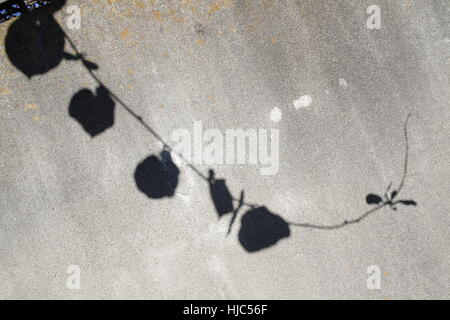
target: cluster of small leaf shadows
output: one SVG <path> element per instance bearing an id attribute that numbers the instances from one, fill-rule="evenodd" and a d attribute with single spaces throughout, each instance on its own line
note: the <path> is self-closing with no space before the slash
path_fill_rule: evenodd
<path id="1" fill-rule="evenodd" d="M 392 183 L 390 183 L 386 190 L 385 194 L 382 197 L 376 194 L 372 194 L 372 193 L 367 195 L 366 200 L 367 204 L 372 205 L 389 206 L 392 210 L 396 211 L 397 209 L 397 205 L 400 204 L 408 206 L 417 206 L 417 203 L 413 200 L 395 200 L 399 193 L 399 190 L 390 190 L 392 186 Z"/>
<path id="2" fill-rule="evenodd" d="M 411 116 L 411 113 L 409 113 L 406 120 L 404 125 L 404 129 L 405 147 L 406 147 L 403 174 L 400 184 L 398 188 L 391 191 L 392 181 L 388 186 L 383 196 L 382 197 L 376 194 L 367 194 L 366 199 L 367 204 L 372 205 L 378 205 L 379 209 L 381 207 L 388 206 L 395 211 L 397 210 L 397 205 L 400 204 L 407 206 L 417 206 L 416 202 L 412 200 L 396 200 L 400 192 L 404 186 L 408 168 L 409 150 L 409 145 L 408 132 L 407 128 L 408 122 Z"/>

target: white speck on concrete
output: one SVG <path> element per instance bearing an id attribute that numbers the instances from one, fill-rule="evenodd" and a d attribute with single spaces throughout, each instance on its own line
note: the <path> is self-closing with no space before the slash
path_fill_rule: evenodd
<path id="1" fill-rule="evenodd" d="M 311 96 L 309 95 L 303 95 L 298 99 L 293 102 L 294 103 L 294 107 L 297 109 L 308 107 L 312 104 L 313 100 Z"/>
<path id="2" fill-rule="evenodd" d="M 272 109 L 271 112 L 270 118 L 272 122 L 278 123 L 282 118 L 282 111 L 278 108 L 276 107 Z"/>
<path id="3" fill-rule="evenodd" d="M 339 78 L 339 86 L 342 88 L 346 88 L 348 85 L 347 81 L 345 79 L 341 78 L 340 80 Z"/>

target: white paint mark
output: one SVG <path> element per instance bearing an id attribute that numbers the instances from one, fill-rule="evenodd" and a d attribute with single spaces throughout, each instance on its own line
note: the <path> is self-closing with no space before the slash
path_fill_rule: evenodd
<path id="1" fill-rule="evenodd" d="M 280 121 L 281 121 L 282 117 L 282 111 L 278 108 L 276 107 L 271 110 L 271 114 L 270 117 L 271 121 L 276 123 Z"/>
<path id="2" fill-rule="evenodd" d="M 346 88 L 348 85 L 347 81 L 345 79 L 341 78 L 340 80 L 339 78 L 339 86 L 342 88 Z"/>
<path id="3" fill-rule="evenodd" d="M 308 107 L 312 104 L 313 101 L 311 96 L 307 95 L 304 95 L 299 98 L 300 99 L 294 100 L 294 107 L 297 109 Z"/>

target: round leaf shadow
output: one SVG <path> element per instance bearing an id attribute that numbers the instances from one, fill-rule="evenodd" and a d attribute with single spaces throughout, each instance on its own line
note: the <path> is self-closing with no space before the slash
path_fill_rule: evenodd
<path id="1" fill-rule="evenodd" d="M 163 151 L 160 158 L 154 155 L 148 157 L 138 165 L 135 171 L 134 176 L 136 184 L 139 190 L 150 198 L 155 199 L 159 199 L 167 197 L 172 197 L 175 195 L 175 191 L 178 185 L 179 176 L 180 172 L 177 166 L 173 162 L 169 152 Z"/>
<path id="2" fill-rule="evenodd" d="M 64 56 L 64 52 L 65 36 L 63 31 L 52 15 L 56 11 L 63 7 L 66 1 L 64 0 L 59 0 L 44 8 L 40 9 L 24 14 L 11 24 L 8 30 L 5 41 L 5 50 L 9 59 L 14 66 L 28 77 L 30 78 L 35 75 L 44 74 L 59 65 Z"/>
<path id="3" fill-rule="evenodd" d="M 238 235 L 239 241 L 247 252 L 255 252 L 272 246 L 282 239 L 290 236 L 290 228 L 288 223 L 281 217 L 272 213 L 265 207 L 260 207 L 258 208 L 252 209 L 245 213 L 241 219 L 241 228 Z"/>

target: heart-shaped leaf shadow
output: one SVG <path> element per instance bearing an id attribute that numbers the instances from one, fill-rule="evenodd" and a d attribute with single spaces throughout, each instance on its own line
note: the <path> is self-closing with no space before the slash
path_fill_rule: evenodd
<path id="1" fill-rule="evenodd" d="M 70 103 L 69 110 L 69 115 L 81 124 L 83 128 L 92 138 L 114 125 L 114 114 L 115 104 L 109 94 L 108 90 L 105 87 L 101 86 L 97 88 L 95 96 L 89 89 L 82 89 L 74 95 Z"/>

